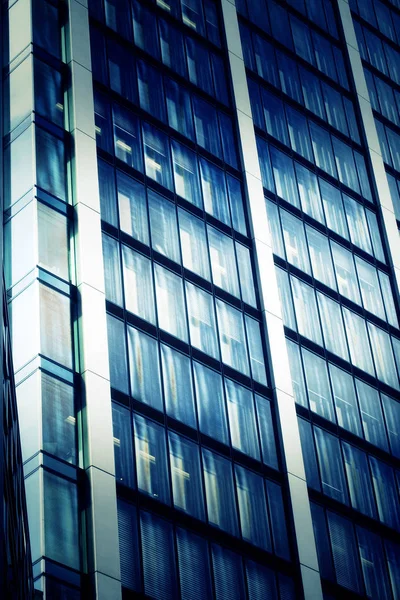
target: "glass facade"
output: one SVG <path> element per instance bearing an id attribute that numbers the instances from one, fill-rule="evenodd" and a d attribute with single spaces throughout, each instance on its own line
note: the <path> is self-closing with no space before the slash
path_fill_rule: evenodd
<path id="1" fill-rule="evenodd" d="M 196 599 L 397 598 L 400 594 L 400 436 L 400 309 L 398 289 L 400 208 L 400 7 L 388 0 L 354 0 L 345 8 L 336 0 L 210 0 L 88 0 L 88 8 L 76 0 L 18 0 L 7 8 L 4 66 L 4 254 L 36 588 L 47 599 L 97 597 Z"/>

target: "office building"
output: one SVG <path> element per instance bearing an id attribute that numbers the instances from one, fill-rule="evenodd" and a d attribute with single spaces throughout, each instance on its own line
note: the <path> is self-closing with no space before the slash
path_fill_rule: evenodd
<path id="1" fill-rule="evenodd" d="M 45 598 L 136 598 L 216 600 L 374 598 L 395 600 L 400 597 L 400 339 L 399 320 L 400 244 L 398 231 L 400 180 L 400 3 L 382 0 L 200 0 L 19 0 L 4 4 L 8 35 L 4 53 L 4 99 L 5 261 L 35 584 Z"/>

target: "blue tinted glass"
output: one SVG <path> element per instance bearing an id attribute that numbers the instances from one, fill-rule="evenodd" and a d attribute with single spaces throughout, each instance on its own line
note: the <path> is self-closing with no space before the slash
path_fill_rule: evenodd
<path id="1" fill-rule="evenodd" d="M 205 519 L 204 500 L 203 496 L 202 481 L 200 470 L 199 447 L 193 443 L 172 432 L 169 432 L 169 453 L 172 485 L 174 506 L 180 510 L 197 518 L 203 520 Z"/>
<path id="2" fill-rule="evenodd" d="M 233 535 L 238 535 L 238 525 L 234 491 L 233 487 L 232 466 L 230 461 L 222 457 L 203 448 L 203 465 L 207 504 L 208 522 Z"/>
<path id="3" fill-rule="evenodd" d="M 137 481 L 139 490 L 143 492 L 151 497 L 168 504 L 170 503 L 170 497 L 166 449 L 165 432 L 164 428 L 138 415 L 134 415 L 135 445 L 136 461 Z"/>
<path id="4" fill-rule="evenodd" d="M 158 345 L 157 341 L 153 338 L 144 334 L 129 326 L 128 331 L 128 338 L 130 366 L 131 393 L 134 398 L 159 410 L 163 410 L 162 394 L 161 389 L 159 360 Z"/>
<path id="5" fill-rule="evenodd" d="M 204 433 L 224 443 L 228 442 L 224 394 L 222 384 L 222 379 L 220 374 L 194 361 L 195 386 L 200 430 Z"/>
<path id="6" fill-rule="evenodd" d="M 190 359 L 186 356 L 174 350 L 168 346 L 162 344 L 161 348 L 164 394 L 167 413 L 176 419 L 183 422 L 192 427 L 196 426 L 192 377 Z"/>
<path id="7" fill-rule="evenodd" d="M 236 485 L 238 500 L 241 530 L 242 538 L 247 541 L 266 550 L 271 551 L 271 541 L 263 480 L 260 476 L 235 464 Z"/>

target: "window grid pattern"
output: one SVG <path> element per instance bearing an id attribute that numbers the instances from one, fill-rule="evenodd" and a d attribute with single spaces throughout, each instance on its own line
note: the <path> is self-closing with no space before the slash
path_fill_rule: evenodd
<path id="1" fill-rule="evenodd" d="M 397 484 L 399 473 L 384 462 L 346 442 L 318 427 L 300 419 L 300 427 L 308 485 L 339 502 L 346 504 L 370 518 L 378 520 L 396 531 L 400 531 L 400 515 L 398 505 L 398 493 Z"/>
<path id="2" fill-rule="evenodd" d="M 386 539 L 364 527 L 356 525 L 349 520 L 330 510 L 326 510 L 321 505 L 311 503 L 314 531 L 317 544 L 317 551 L 320 569 L 323 577 L 351 591 L 370 598 L 378 597 L 390 600 L 399 594 L 399 562 L 398 558 L 400 550 L 398 543 Z"/>
<path id="3" fill-rule="evenodd" d="M 353 373 L 345 370 L 311 352 L 305 347 L 297 344 L 287 337 L 290 366 L 295 398 L 298 405 L 309 409 L 313 412 L 333 423 L 337 424 L 347 431 L 388 453 L 390 447 L 390 451 L 397 459 L 400 455 L 399 437 L 397 431 L 396 423 L 400 410 L 400 405 L 394 395 L 390 395 L 355 377 Z"/>
<path id="4" fill-rule="evenodd" d="M 137 510 L 135 506 L 123 500 L 118 500 L 118 518 L 121 549 L 123 542 L 132 539 L 139 540 L 139 551 L 137 545 L 130 545 L 121 557 L 121 572 L 123 585 L 128 590 L 139 592 L 144 589 L 145 594 L 156 597 L 161 591 L 164 598 L 196 598 L 202 600 L 210 597 L 255 600 L 266 595 L 276 600 L 294 600 L 297 591 L 293 578 L 282 572 L 275 572 L 271 568 L 251 560 L 232 550 L 205 539 L 202 535 L 143 510 Z M 159 550 L 166 547 L 170 550 L 167 556 Z"/>
<path id="5" fill-rule="evenodd" d="M 132 441 L 132 412 L 114 402 L 113 407 L 115 457 L 117 474 L 122 484 L 131 483 L 130 487 L 139 491 L 144 496 L 173 507 L 189 517 L 205 522 L 219 530 L 241 539 L 264 551 L 289 561 L 290 553 L 281 486 L 213 451 L 204 446 L 200 447 L 197 443 L 137 413 L 133 413 L 133 427 L 134 437 Z M 135 461 L 135 467 L 132 471 L 132 455 Z"/>

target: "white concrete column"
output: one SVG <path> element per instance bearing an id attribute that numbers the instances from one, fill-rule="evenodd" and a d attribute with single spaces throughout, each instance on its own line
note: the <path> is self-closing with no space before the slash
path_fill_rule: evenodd
<path id="1" fill-rule="evenodd" d="M 266 331 L 266 345 L 269 351 L 272 381 L 277 400 L 278 416 L 282 439 L 285 463 L 289 484 L 289 489 L 305 600 L 322 600 L 322 591 L 307 488 L 301 445 L 296 412 L 278 288 L 273 259 L 273 253 L 270 232 L 266 210 L 248 89 L 237 16 L 234 0 L 222 0 L 223 17 L 226 33 L 234 96 L 236 106 L 249 216 L 258 284 L 262 304 L 261 308 Z"/>
<path id="2" fill-rule="evenodd" d="M 69 0 L 69 17 L 66 32 L 67 40 L 67 59 L 71 80 L 69 93 L 70 131 L 73 139 L 72 178 L 72 195 L 75 212 L 75 252 L 79 310 L 79 341 L 80 371 L 83 382 L 83 463 L 90 485 L 90 505 L 88 513 L 88 529 L 90 533 L 88 541 L 88 570 L 94 586 L 96 599 L 108 600 L 121 598 L 120 570 L 112 422 L 105 302 L 105 295 L 101 232 L 100 207 L 95 137 L 94 110 L 87 0 Z"/>

